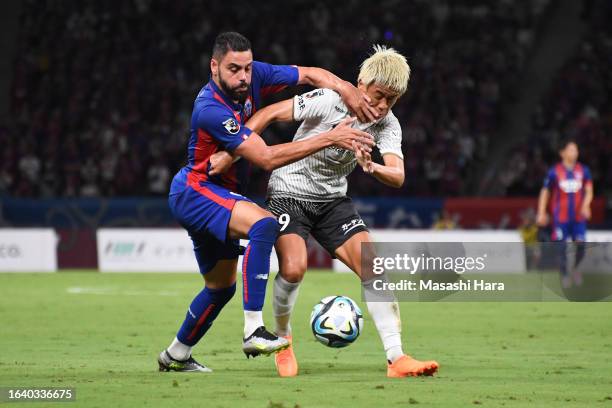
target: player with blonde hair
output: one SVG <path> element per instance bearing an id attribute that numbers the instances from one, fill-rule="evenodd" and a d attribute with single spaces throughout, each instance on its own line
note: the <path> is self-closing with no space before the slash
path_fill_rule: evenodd
<path id="1" fill-rule="evenodd" d="M 297 298 L 298 290 L 307 268 L 307 240 L 309 233 L 334 257 L 339 259 L 360 277 L 366 291 L 373 281 L 362 274 L 362 243 L 371 242 L 370 234 L 350 198 L 346 196 L 348 176 L 359 164 L 365 172 L 388 186 L 399 188 L 404 184 L 404 172 L 401 125 L 390 109 L 406 91 L 410 76 L 410 68 L 405 57 L 393 49 L 375 45 L 373 54 L 362 63 L 356 86 L 370 97 L 370 106 L 376 109 L 380 119 L 366 123 L 354 123 L 353 126 L 372 135 L 383 159 L 382 164 L 372 162 L 369 152 L 355 145 L 353 150 L 330 147 L 272 172 L 268 188 L 268 208 L 279 219 L 280 233 L 275 245 L 280 268 L 274 283 L 273 307 L 276 319 L 276 334 L 291 339 L 290 315 Z M 267 107 L 255 114 L 248 122 L 249 127 L 260 134 L 270 123 L 277 121 L 302 121 L 292 141 L 304 140 L 331 129 L 352 114 L 335 91 L 327 89 L 318 89 Z M 387 377 L 432 375 L 439 369 L 436 361 L 418 361 L 403 353 L 401 337 L 401 324 L 398 304 L 394 298 L 381 301 L 366 301 L 367 305 L 383 343 L 387 359 Z M 276 354 L 275 360 L 279 376 L 286 377 L 298 375 L 298 365 L 292 347 Z"/>

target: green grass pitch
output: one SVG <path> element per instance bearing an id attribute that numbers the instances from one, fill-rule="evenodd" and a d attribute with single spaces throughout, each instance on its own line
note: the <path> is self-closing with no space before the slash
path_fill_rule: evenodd
<path id="1" fill-rule="evenodd" d="M 385 359 L 377 333 L 360 297 L 358 280 L 352 275 L 310 271 L 302 285 L 293 320 L 295 350 L 301 369 L 297 378 L 277 379 L 272 356 L 247 360 L 241 351 L 242 319 L 240 291 L 226 307 L 205 338 L 194 350 L 194 357 L 214 369 L 212 374 L 157 373 L 156 355 L 171 341 L 194 294 L 200 289 L 202 282 L 199 274 L 103 274 L 91 272 L 65 272 L 53 274 L 0 274 L 0 387 L 76 387 L 76 403 L 22 403 L 18 406 L 119 407 L 285 407 L 394 407 L 403 406 L 452 407 L 472 406 L 495 407 L 612 407 L 612 303 L 401 303 L 405 350 L 417 358 L 438 360 L 442 368 L 435 378 L 386 379 Z M 356 299 L 366 314 L 364 331 L 356 343 L 345 349 L 329 349 L 315 342 L 308 326 L 309 311 L 322 296 L 344 294 Z M 273 327 L 270 285 L 264 314 L 269 327 Z"/>

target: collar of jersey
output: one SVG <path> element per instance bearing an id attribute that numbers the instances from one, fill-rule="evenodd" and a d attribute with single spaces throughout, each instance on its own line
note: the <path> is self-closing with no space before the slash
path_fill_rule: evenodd
<path id="1" fill-rule="evenodd" d="M 210 79 L 209 84 L 210 88 L 213 92 L 218 94 L 228 107 L 229 107 L 233 110 L 239 112 L 241 112 L 242 108 L 242 105 L 240 104 L 235 103 L 231 100 L 229 98 L 217 85 L 214 81 L 215 80 Z"/>

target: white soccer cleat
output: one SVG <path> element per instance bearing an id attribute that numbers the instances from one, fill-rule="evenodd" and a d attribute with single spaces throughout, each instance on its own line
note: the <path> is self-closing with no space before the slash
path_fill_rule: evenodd
<path id="1" fill-rule="evenodd" d="M 248 358 L 252 356 L 256 357 L 260 355 L 268 355 L 288 348 L 292 344 L 289 340 L 285 338 L 277 336 L 267 331 L 264 326 L 261 326 L 253 332 L 250 336 L 243 340 L 243 351 Z"/>

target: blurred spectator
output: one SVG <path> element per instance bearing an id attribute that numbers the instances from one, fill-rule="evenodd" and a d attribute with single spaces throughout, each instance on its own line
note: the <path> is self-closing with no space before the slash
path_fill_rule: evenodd
<path id="1" fill-rule="evenodd" d="M 437 230 L 449 230 L 456 229 L 458 226 L 456 219 L 446 210 L 443 210 L 436 221 L 433 223 L 431 228 Z"/>
<path id="2" fill-rule="evenodd" d="M 534 208 L 529 208 L 521 213 L 521 223 L 518 229 L 525 246 L 525 251 L 527 270 L 535 270 L 539 264 L 540 256 L 541 252 L 538 240 L 539 229 L 536 223 L 535 210 Z"/>

